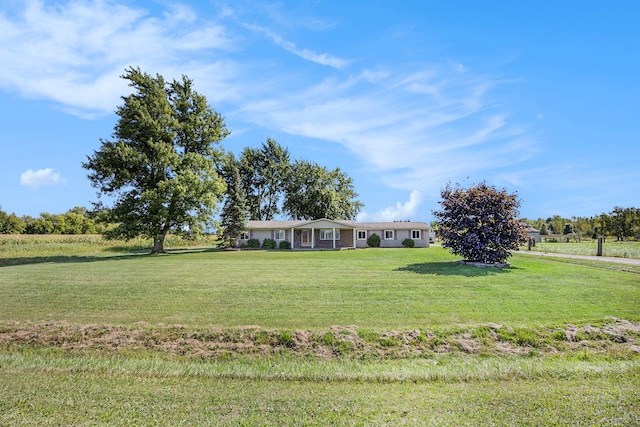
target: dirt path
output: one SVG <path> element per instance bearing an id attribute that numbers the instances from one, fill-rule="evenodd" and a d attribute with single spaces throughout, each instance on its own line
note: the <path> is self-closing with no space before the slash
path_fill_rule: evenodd
<path id="1" fill-rule="evenodd" d="M 552 257 L 590 260 L 632 265 L 636 265 L 640 266 L 640 259 L 623 258 L 615 257 L 609 257 L 593 256 L 581 255 L 565 254 L 557 253 L 541 252 L 524 250 L 517 253 L 522 254 L 527 254 L 531 255 Z"/>

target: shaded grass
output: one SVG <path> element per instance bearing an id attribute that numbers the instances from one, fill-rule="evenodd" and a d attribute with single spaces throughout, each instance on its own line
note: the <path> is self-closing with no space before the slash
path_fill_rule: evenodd
<path id="1" fill-rule="evenodd" d="M 76 260 L 94 260 L 115 254 L 149 254 L 154 242 L 150 239 L 138 238 L 127 241 L 105 239 L 100 235 L 0 235 L 0 266 L 27 264 L 45 262 L 72 262 Z M 218 242 L 213 236 L 203 236 L 194 240 L 173 236 L 168 236 L 164 246 L 175 251 L 187 248 L 193 251 L 195 246 L 206 247 L 210 249 Z"/>

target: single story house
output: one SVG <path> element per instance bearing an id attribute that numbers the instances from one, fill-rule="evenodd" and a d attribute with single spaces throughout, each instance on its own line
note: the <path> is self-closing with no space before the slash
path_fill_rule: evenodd
<path id="1" fill-rule="evenodd" d="M 429 247 L 430 237 L 430 227 L 424 222 L 401 221 L 395 222 L 358 222 L 346 220 L 317 219 L 319 220 L 253 221 L 248 221 L 247 230 L 241 234 L 240 244 L 246 244 L 249 239 L 258 239 L 261 245 L 266 238 L 275 240 L 277 245 L 281 241 L 288 241 L 293 249 L 351 249 L 368 247 L 367 240 L 372 234 L 377 234 L 380 238 L 380 247 L 403 247 L 402 242 L 408 238 L 414 240 L 416 247 Z"/>

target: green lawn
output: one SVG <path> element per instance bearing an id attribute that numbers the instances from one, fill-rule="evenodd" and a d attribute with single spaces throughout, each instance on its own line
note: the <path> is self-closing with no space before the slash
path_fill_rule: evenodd
<path id="1" fill-rule="evenodd" d="M 0 425 L 195 425 L 621 425 L 640 424 L 640 269 L 612 264 L 545 259 L 515 254 L 510 269 L 485 269 L 458 265 L 455 258 L 440 248 L 310 252 L 266 251 L 221 252 L 210 248 L 180 248 L 167 255 L 151 256 L 134 252 L 141 248 L 90 241 L 80 244 L 53 242 L 0 246 Z M 299 335 L 306 338 L 305 347 L 299 349 Z"/>
<path id="2" fill-rule="evenodd" d="M 392 381 L 327 379 L 321 380 L 263 379 L 251 377 L 222 376 L 207 364 L 163 364 L 153 360 L 103 360 L 99 367 L 94 359 L 84 363 L 47 358 L 39 361 L 31 354 L 20 357 L 30 362 L 0 359 L 0 425 L 159 425 L 283 426 L 372 425 L 437 425 L 460 426 L 499 425 L 548 426 L 552 425 L 631 426 L 640 423 L 639 400 L 640 366 L 626 362 L 586 364 L 577 361 L 572 367 L 552 366 L 545 372 L 519 377 L 517 373 L 526 372 L 528 364 L 502 362 L 502 368 L 494 367 L 495 378 L 467 376 L 462 368 L 457 376 L 429 381 Z M 403 366 L 385 365 L 389 370 Z M 273 369 L 289 369 L 276 364 Z"/>
<path id="3" fill-rule="evenodd" d="M 492 323 L 529 326 L 562 323 L 582 323 L 612 316 L 633 320 L 640 320 L 640 296 L 637 274 L 541 260 L 523 256 L 512 259 L 513 268 L 502 270 L 457 265 L 453 257 L 439 248 L 315 252 L 261 251 L 223 252 L 186 252 L 160 256 L 116 255 L 109 257 L 68 257 L 1 267 L 0 290 L 0 312 L 4 321 L 64 321 L 83 324 L 128 324 L 136 322 L 179 324 L 191 327 L 229 327 L 256 325 L 267 328 L 315 329 L 336 325 L 349 325 L 377 329 L 399 329 Z"/>

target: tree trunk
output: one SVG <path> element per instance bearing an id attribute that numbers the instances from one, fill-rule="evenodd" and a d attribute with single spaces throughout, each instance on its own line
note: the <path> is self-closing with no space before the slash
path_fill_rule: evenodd
<path id="1" fill-rule="evenodd" d="M 164 253 L 165 253 L 164 246 L 165 235 L 162 235 L 154 237 L 154 244 L 152 252 L 153 254 Z"/>

